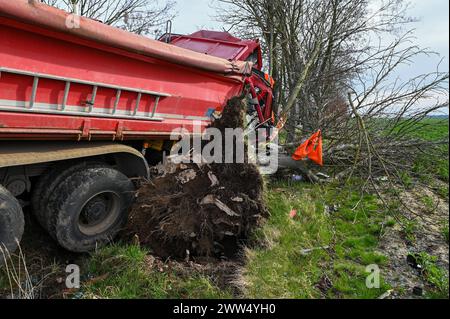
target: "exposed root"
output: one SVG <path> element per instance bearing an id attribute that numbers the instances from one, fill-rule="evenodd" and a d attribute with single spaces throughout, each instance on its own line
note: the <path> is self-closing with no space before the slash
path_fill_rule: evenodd
<path id="1" fill-rule="evenodd" d="M 145 185 L 139 190 L 137 201 L 132 211 L 127 231 L 129 235 L 137 237 L 142 245 L 149 246 L 158 256 L 185 258 L 191 256 L 234 257 L 241 241 L 246 239 L 250 233 L 268 214 L 263 198 L 263 180 L 256 166 L 248 163 L 230 164 L 176 164 L 165 163 L 163 176 Z M 241 99 L 235 98 L 229 101 L 222 118 L 213 125 L 224 133 L 225 128 L 233 128 L 242 127 L 245 107 Z"/>

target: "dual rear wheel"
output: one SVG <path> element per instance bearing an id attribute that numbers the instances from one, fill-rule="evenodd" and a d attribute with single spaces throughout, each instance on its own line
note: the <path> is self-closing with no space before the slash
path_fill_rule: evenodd
<path id="1" fill-rule="evenodd" d="M 130 179 L 120 172 L 101 163 L 87 162 L 68 166 L 59 166 L 55 167 L 41 178 L 36 185 L 32 198 L 33 211 L 38 221 L 61 246 L 70 251 L 77 252 L 87 252 L 109 243 L 126 224 L 128 217 L 128 212 L 134 198 L 134 186 Z"/>

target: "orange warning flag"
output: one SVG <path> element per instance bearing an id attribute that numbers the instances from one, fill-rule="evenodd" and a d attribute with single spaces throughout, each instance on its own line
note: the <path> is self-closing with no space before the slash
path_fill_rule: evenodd
<path id="1" fill-rule="evenodd" d="M 302 160 L 308 158 L 319 165 L 323 167 L 323 143 L 322 134 L 320 130 L 311 137 L 311 138 L 304 142 L 295 152 L 292 157 L 296 161 Z"/>

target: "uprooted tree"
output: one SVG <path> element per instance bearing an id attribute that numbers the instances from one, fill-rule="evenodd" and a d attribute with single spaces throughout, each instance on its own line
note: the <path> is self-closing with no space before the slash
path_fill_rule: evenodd
<path id="1" fill-rule="evenodd" d="M 115 26 L 136 34 L 148 35 L 152 33 L 158 35 L 161 33 L 161 28 L 170 20 L 175 16 L 174 10 L 176 2 L 170 0 L 166 1 L 132 0 L 42 0 L 43 3 L 60 8 L 73 13 L 77 10 L 76 14 L 101 21 L 106 24 Z"/>
<path id="2" fill-rule="evenodd" d="M 186 157 L 186 164 L 178 163 L 170 159 L 157 166 L 157 176 L 150 182 L 145 184 L 138 192 L 137 200 L 132 210 L 126 232 L 138 240 L 140 244 L 150 246 L 152 250 L 162 257 L 178 257 L 201 256 L 226 258 L 235 257 L 239 247 L 269 214 L 266 208 L 263 195 L 264 187 L 263 179 L 257 167 L 251 163 L 244 152 L 244 162 L 226 164 L 224 152 L 219 163 L 194 163 L 190 153 L 182 155 L 173 155 L 174 159 Z M 230 99 L 221 118 L 212 125 L 224 135 L 228 128 L 242 128 L 244 124 L 245 101 L 242 96 Z M 235 144 L 240 143 L 245 144 L 243 135 L 233 140 Z M 222 150 L 227 143 L 221 140 Z"/>
<path id="3" fill-rule="evenodd" d="M 437 67 L 429 72 L 405 79 L 400 76 L 400 68 L 411 67 L 415 58 L 436 54 L 414 44 L 414 33 L 410 29 L 415 21 L 407 16 L 408 4 L 401 0 L 372 1 L 364 0 L 349 1 L 331 0 L 219 0 L 220 12 L 218 16 L 233 32 L 245 37 L 262 39 L 270 62 L 267 67 L 277 81 L 275 95 L 279 116 L 287 118 L 285 147 L 290 151 L 306 137 L 319 129 L 323 131 L 325 142 L 324 154 L 326 165 L 335 180 L 347 180 L 353 177 L 360 177 L 366 186 L 379 187 L 381 179 L 384 185 L 394 187 L 402 186 L 404 174 L 417 174 L 413 170 L 415 160 L 424 154 L 436 152 L 442 143 L 448 144 L 448 140 L 430 142 L 414 137 L 412 132 L 422 125 L 427 125 L 423 119 L 448 107 L 448 71 L 442 72 Z M 321 180 L 313 167 L 302 163 L 297 166 L 313 181 Z"/>

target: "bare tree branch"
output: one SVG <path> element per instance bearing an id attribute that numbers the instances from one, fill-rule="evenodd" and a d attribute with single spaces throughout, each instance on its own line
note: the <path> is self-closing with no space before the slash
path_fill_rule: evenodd
<path id="1" fill-rule="evenodd" d="M 171 0 L 165 1 L 135 0 L 42 0 L 43 3 L 60 8 L 69 12 L 73 12 L 74 4 L 79 6 L 79 14 L 102 22 L 106 24 L 115 26 L 134 33 L 145 35 L 154 33 L 158 35 L 162 33 L 161 27 L 169 20 L 173 19 L 176 15 L 174 11 L 176 2 Z"/>

